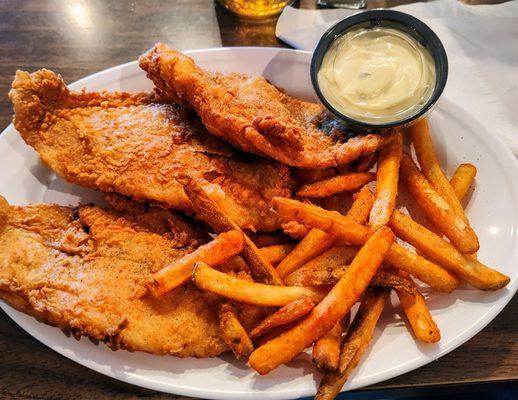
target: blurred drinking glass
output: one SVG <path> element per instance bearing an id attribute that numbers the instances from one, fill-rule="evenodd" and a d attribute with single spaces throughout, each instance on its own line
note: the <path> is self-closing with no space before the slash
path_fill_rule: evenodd
<path id="1" fill-rule="evenodd" d="M 257 19 L 266 18 L 280 14 L 285 6 L 292 4 L 295 0 L 218 0 L 216 1 L 231 12 L 241 17 Z"/>

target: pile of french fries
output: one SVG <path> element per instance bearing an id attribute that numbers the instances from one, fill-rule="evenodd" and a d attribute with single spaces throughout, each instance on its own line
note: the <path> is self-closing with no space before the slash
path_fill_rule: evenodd
<path id="1" fill-rule="evenodd" d="M 324 374 L 315 399 L 334 399 L 369 346 L 375 327 L 392 289 L 397 296 L 411 332 L 420 342 L 433 343 L 440 341 L 440 332 L 414 279 L 440 292 L 453 292 L 462 281 L 479 290 L 497 290 L 507 285 L 509 278 L 477 260 L 478 239 L 462 207 L 462 202 L 475 178 L 476 168 L 469 164 L 460 164 L 451 179 L 447 178 L 438 161 L 426 120 L 422 120 L 404 131 L 400 130 L 393 141 L 376 154 L 365 157 L 337 174 L 327 172 L 311 174 L 323 179 L 309 181 L 296 193 L 300 199 L 274 198 L 273 208 L 286 223 L 286 231 L 298 232 L 293 236 L 304 237 L 297 243 L 275 243 L 261 248 L 218 208 L 208 195 L 203 182 L 186 177 L 182 181 L 196 213 L 219 234 L 212 241 L 153 275 L 149 287 L 151 294 L 159 296 L 189 281 L 216 299 L 222 337 L 238 359 L 248 357 L 249 365 L 260 374 L 265 374 L 286 363 L 312 345 L 312 361 Z M 405 185 L 412 198 L 429 222 L 431 228 L 424 226 L 405 213 L 396 209 L 399 181 Z M 353 204 L 345 215 L 311 203 L 306 199 L 323 199 L 343 192 L 353 193 Z M 419 167 L 403 147 L 404 132 L 409 136 Z M 239 309 L 245 306 L 257 318 L 253 323 L 241 321 Z M 360 306 L 350 324 L 351 309 L 359 302 Z M 414 247 L 414 251 L 397 242 L 406 242 Z M 366 185 L 375 180 L 374 192 Z"/>

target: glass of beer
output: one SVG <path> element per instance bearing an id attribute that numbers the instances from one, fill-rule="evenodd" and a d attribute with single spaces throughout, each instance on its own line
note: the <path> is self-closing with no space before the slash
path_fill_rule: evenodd
<path id="1" fill-rule="evenodd" d="M 241 17 L 256 19 L 266 18 L 280 14 L 285 6 L 292 4 L 295 0 L 218 0 L 216 1 L 229 11 Z"/>

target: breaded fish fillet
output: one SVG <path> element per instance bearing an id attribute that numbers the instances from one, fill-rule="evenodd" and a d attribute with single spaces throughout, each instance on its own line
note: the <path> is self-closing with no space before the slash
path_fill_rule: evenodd
<path id="1" fill-rule="evenodd" d="M 196 65 L 192 59 L 160 43 L 140 58 L 140 66 L 153 81 L 159 93 L 195 110 L 201 118 L 206 128 L 214 135 L 225 139 L 243 150 L 270 157 L 291 166 L 310 169 L 319 169 L 343 165 L 363 155 L 372 153 L 384 145 L 392 137 L 372 134 L 361 135 L 346 131 L 337 121 L 329 116 L 320 105 L 295 99 L 282 92 L 261 77 L 251 77 L 241 74 L 225 74 L 207 72 Z"/>
<path id="2" fill-rule="evenodd" d="M 68 181 L 107 192 L 118 192 L 139 201 L 147 201 L 164 207 L 190 211 L 191 205 L 176 177 L 186 174 L 204 179 L 210 183 L 210 191 L 215 200 L 240 227 L 255 230 L 271 231 L 280 228 L 279 218 L 269 210 L 273 196 L 291 196 L 288 167 L 276 162 L 241 153 L 241 157 L 225 142 L 209 134 L 195 115 L 188 112 L 178 105 L 158 102 L 154 96 L 146 94 L 79 92 L 69 91 L 60 76 L 48 70 L 41 70 L 31 74 L 18 70 L 9 95 L 14 107 L 14 125 L 27 143 L 36 149 L 45 163 Z"/>
<path id="3" fill-rule="evenodd" d="M 152 208 L 148 209 L 143 205 L 130 206 L 131 202 L 118 201 L 118 207 L 126 212 L 108 211 L 90 205 L 75 209 L 45 204 L 22 207 L 9 206 L 0 196 L 0 297 L 16 308 L 62 330 L 103 342 L 114 349 L 120 348 L 157 354 L 203 357 L 215 356 L 228 349 L 220 338 L 216 314 L 204 295 L 189 283 L 157 299 L 145 295 L 144 283 L 149 275 L 204 243 L 208 239 L 202 228 L 196 228 L 183 218 L 171 211 Z"/>

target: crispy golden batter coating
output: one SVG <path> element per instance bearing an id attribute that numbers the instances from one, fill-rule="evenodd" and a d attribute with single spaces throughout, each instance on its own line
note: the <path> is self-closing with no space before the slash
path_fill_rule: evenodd
<path id="1" fill-rule="evenodd" d="M 11 207 L 0 196 L 0 297 L 16 308 L 43 321 L 79 336 L 86 336 L 94 340 L 106 342 L 111 348 L 171 355 L 204 357 L 215 356 L 228 349 L 220 337 L 215 312 L 204 295 L 189 284 L 157 299 L 145 295 L 144 283 L 149 275 L 192 250 L 207 240 L 206 233 L 189 225 L 188 221 L 170 211 L 154 209 L 146 210 L 131 207 L 128 203 L 120 202 L 119 207 L 127 207 L 126 214 L 85 205 L 77 210 L 53 205 L 38 205 L 22 207 Z"/>
<path id="2" fill-rule="evenodd" d="M 185 174 L 204 179 L 210 183 L 212 196 L 236 223 L 244 228 L 269 231 L 280 228 L 279 219 L 269 210 L 273 196 L 290 196 L 288 167 L 276 162 L 236 153 L 228 144 L 209 134 L 195 116 L 177 105 L 158 102 L 153 96 L 147 94 L 70 92 L 59 75 L 44 69 L 31 74 L 18 70 L 9 95 L 15 110 L 14 124 L 26 142 L 36 149 L 45 163 L 68 181 L 107 192 L 118 192 L 139 201 L 149 201 L 164 207 L 191 211 L 191 205 L 176 177 Z"/>
<path id="3" fill-rule="evenodd" d="M 154 82 L 160 95 L 174 99 L 182 104 L 193 108 L 200 116 L 206 128 L 214 135 L 226 139 L 236 146 L 246 151 L 270 157 L 289 165 L 304 168 L 326 168 L 346 164 L 362 155 L 369 154 L 386 144 L 390 137 L 385 137 L 378 135 L 356 135 L 346 131 L 317 104 L 297 100 L 283 93 L 261 77 L 251 77 L 240 74 L 228 74 L 210 73 L 198 67 L 192 59 L 160 43 L 140 58 L 140 65 Z"/>

